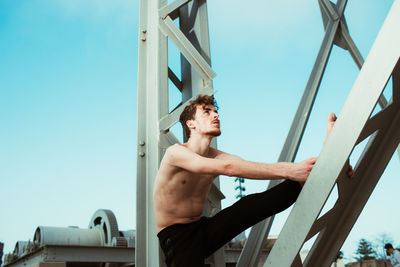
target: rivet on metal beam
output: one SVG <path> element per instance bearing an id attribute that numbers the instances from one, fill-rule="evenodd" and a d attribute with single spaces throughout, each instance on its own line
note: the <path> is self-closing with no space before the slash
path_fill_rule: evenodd
<path id="1" fill-rule="evenodd" d="M 145 141 L 140 141 L 139 144 L 141 146 L 145 146 L 146 142 L 145 144 Z"/>
<path id="2" fill-rule="evenodd" d="M 147 30 L 142 30 L 140 33 L 140 40 L 145 41 L 146 41 L 146 36 Z"/>
<path id="3" fill-rule="evenodd" d="M 140 152 L 139 155 L 140 157 L 144 157 L 145 156 L 145 152 Z"/>

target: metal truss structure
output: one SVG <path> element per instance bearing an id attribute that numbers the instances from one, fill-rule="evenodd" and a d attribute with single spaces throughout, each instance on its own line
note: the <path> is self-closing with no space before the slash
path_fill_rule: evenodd
<path id="1" fill-rule="evenodd" d="M 317 94 L 334 44 L 344 49 L 348 50 L 359 69 L 363 66 L 364 60 L 352 39 L 350 35 L 344 15 L 347 0 L 339 0 L 334 4 L 327 0 L 319 0 L 319 4 L 323 20 L 325 31 L 325 35 L 323 40 L 317 57 L 293 121 L 286 140 L 278 160 L 280 162 L 293 162 L 295 158 L 309 118 Z M 271 228 L 274 216 L 271 217 L 259 223 L 252 228 L 238 263 L 238 267 L 258 266 L 258 262 L 260 250 Z M 387 106 L 387 101 L 382 94 L 379 98 L 379 105 L 383 108 Z M 273 187 L 281 181 L 270 181 L 268 188 Z"/>
<path id="2" fill-rule="evenodd" d="M 318 159 L 269 256 L 264 266 L 329 266 L 334 259 L 357 219 L 380 178 L 388 163 L 399 144 L 400 138 L 400 37 L 397 33 L 400 22 L 400 1 L 395 1 L 361 70 L 336 123 Z M 347 177 L 348 161 L 355 147 L 363 141 L 367 143 L 355 167 L 355 173 L 351 180 Z M 392 97 L 388 104 L 378 113 L 374 114 L 375 107 L 390 78 L 392 78 Z M 321 215 L 321 211 L 336 184 L 338 192 L 338 198 L 332 209 Z M 305 242 L 315 236 L 317 237 L 306 259 L 302 262 L 298 253 Z"/>
<path id="3" fill-rule="evenodd" d="M 348 51 L 361 71 L 337 122 L 325 146 L 284 227 L 278 240 L 264 266 L 328 266 L 340 248 L 355 222 L 399 143 L 399 120 L 400 82 L 399 57 L 400 41 L 394 30 L 400 25 L 400 3 L 396 1 L 365 63 L 349 33 L 344 15 L 347 0 L 339 0 L 334 4 L 328 0 L 319 0 L 325 31 L 325 36 L 309 79 L 278 161 L 294 161 L 322 79 L 333 45 L 338 46 Z M 213 94 L 212 80 L 215 75 L 211 67 L 206 0 L 176 0 L 169 4 L 164 0 L 140 0 L 139 70 L 138 77 L 138 138 L 136 266 L 162 266 L 163 262 L 155 232 L 155 223 L 152 194 L 155 179 L 161 158 L 167 147 L 180 141 L 168 130 L 178 121 L 180 113 L 188 102 L 198 94 Z M 258 266 L 261 248 L 267 237 L 273 221 L 272 217 L 253 227 L 238 262 L 241 267 Z M 345 177 L 345 169 L 354 147 L 367 138 L 368 143 L 355 168 L 354 179 L 350 180 Z M 168 66 L 168 37 L 178 48 L 181 54 L 181 78 Z M 209 195 L 206 214 L 212 214 L 219 209 L 222 196 L 217 179 Z M 169 80 L 182 94 L 182 102 L 170 112 L 168 100 Z M 336 183 L 339 196 L 334 207 L 322 216 L 318 217 Z M 306 260 L 302 263 L 298 254 L 304 243 L 317 234 L 317 238 Z M 391 74 L 393 78 L 393 96 L 389 103 L 381 94 Z M 223 253 L 220 249 L 211 260 L 214 266 L 225 266 Z M 383 110 L 371 117 L 377 101 Z M 273 180 L 268 187 L 275 186 L 278 182 Z M 337 147 L 338 139 L 342 145 Z"/>
<path id="4" fill-rule="evenodd" d="M 167 147 L 180 141 L 168 130 L 178 121 L 180 114 L 189 101 L 199 94 L 213 95 L 212 80 L 216 75 L 211 67 L 209 41 L 207 10 L 206 2 L 202 0 L 197 1 L 177 0 L 168 5 L 166 0 L 141 0 L 140 3 L 138 89 L 138 150 L 137 173 L 137 225 L 136 248 L 136 266 L 156 266 L 163 265 L 162 255 L 159 251 L 159 245 L 155 230 L 155 220 L 153 206 L 153 188 L 160 161 Z M 215 180 L 208 197 L 209 205 L 206 206 L 205 214 L 212 215 L 221 208 L 220 200 L 224 197 L 219 188 L 219 179 Z M 181 80 L 170 67 L 168 63 L 168 39 L 173 42 L 180 52 L 181 56 Z M 182 93 L 182 102 L 170 112 L 169 107 L 169 80 Z M 217 266 L 225 266 L 223 250 L 219 250 L 210 260 Z M 216 146 L 215 142 L 211 145 Z"/>

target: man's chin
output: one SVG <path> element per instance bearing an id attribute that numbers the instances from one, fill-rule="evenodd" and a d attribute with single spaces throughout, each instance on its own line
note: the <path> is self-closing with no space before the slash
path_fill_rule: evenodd
<path id="1" fill-rule="evenodd" d="M 211 135 L 215 137 L 217 137 L 221 135 L 221 130 L 216 131 L 218 130 L 210 132 L 210 136 Z"/>

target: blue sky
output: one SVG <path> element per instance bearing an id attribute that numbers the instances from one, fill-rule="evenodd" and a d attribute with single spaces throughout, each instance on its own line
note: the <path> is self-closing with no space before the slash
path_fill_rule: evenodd
<path id="1" fill-rule="evenodd" d="M 62 227 L 72 225 L 86 228 L 93 213 L 100 208 L 113 209 L 121 230 L 135 229 L 136 185 L 137 57 L 139 1 L 120 0 L 108 1 L 49 0 L 21 1 L 1 0 L 0 7 L 0 200 L 3 204 L 0 225 L 0 241 L 5 242 L 5 252 L 12 251 L 16 241 L 32 239 L 36 227 L 41 225 Z M 218 139 L 219 148 L 249 160 L 271 162 L 277 160 L 318 51 L 324 32 L 317 1 L 252 1 L 246 5 L 224 0 L 208 1 L 212 64 L 217 75 L 214 82 L 221 117 L 223 134 Z M 319 154 L 325 135 L 325 119 L 330 110 L 339 113 L 359 71 L 347 51 L 334 47 L 297 159 L 301 160 Z M 344 255 L 350 259 L 360 238 L 374 239 L 381 233 L 388 233 L 400 246 L 400 234 L 396 231 L 400 218 L 389 205 L 399 201 L 397 192 L 400 185 L 398 174 L 400 170 L 399 157 L 395 155 L 343 247 Z M 345 13 L 350 33 L 365 58 L 393 1 L 349 0 Z M 227 206 L 235 201 L 233 178 L 221 177 L 221 186 L 226 198 L 222 205 Z M 245 181 L 247 193 L 260 191 L 267 187 L 267 181 Z M 271 233 L 277 236 L 288 211 L 277 217 Z M 170 56 L 171 65 L 177 65 L 178 53 L 171 43 Z M 178 133 L 181 129 L 177 125 L 173 130 Z"/>

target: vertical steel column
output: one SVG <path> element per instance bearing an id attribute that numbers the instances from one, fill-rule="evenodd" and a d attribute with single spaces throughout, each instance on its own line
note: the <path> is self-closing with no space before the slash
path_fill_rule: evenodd
<path id="1" fill-rule="evenodd" d="M 179 10 L 179 15 L 180 29 L 209 65 L 211 66 L 211 60 L 209 34 L 207 6 L 205 0 L 195 0 L 190 2 Z M 182 98 L 184 102 L 201 92 L 205 86 L 204 81 L 201 76 L 192 66 L 188 60 L 181 54 L 182 86 Z M 210 216 L 221 210 L 221 200 L 225 197 L 219 189 L 219 179 L 215 179 L 211 190 L 207 198 L 207 204 L 203 213 L 206 216 Z M 208 259 L 213 262 L 216 267 L 225 265 L 224 252 L 222 247 Z M 214 139 L 211 145 L 216 148 L 217 146 L 216 139 Z"/>
<path id="2" fill-rule="evenodd" d="M 400 24 L 400 2 L 394 2 L 391 10 L 375 42 L 332 131 L 307 182 L 304 187 L 289 217 L 264 266 L 328 266 L 331 262 L 350 231 L 400 141 L 400 105 L 398 99 L 393 101 L 374 117 L 370 117 L 391 74 L 397 82 L 400 52 L 400 37 L 396 32 Z M 355 168 L 355 173 L 353 179 L 346 178 L 347 167 L 346 163 L 354 147 L 368 136 L 372 136 Z M 337 180 L 338 181 L 339 197 L 334 207 L 320 218 L 317 218 Z M 319 233 L 318 237 L 303 264 L 294 261 L 305 241 Z M 393 97 L 398 96 L 398 86 L 394 86 Z"/>
<path id="3" fill-rule="evenodd" d="M 136 255 L 135 266 L 159 266 L 159 245 L 155 230 L 155 222 L 152 193 L 154 185 L 154 180 L 156 176 L 162 152 L 158 144 L 159 134 L 159 127 L 158 122 L 165 110 L 168 98 L 165 98 L 165 93 L 167 89 L 168 70 L 167 65 L 167 39 L 159 30 L 158 25 L 159 21 L 158 12 L 160 7 L 167 2 L 163 0 L 140 0 L 140 7 L 138 71 L 138 144 L 137 167 L 137 216 L 136 247 L 135 251 Z"/>
<path id="4" fill-rule="evenodd" d="M 153 267 L 163 265 L 163 256 L 160 252 L 156 234 L 152 192 L 160 161 L 167 147 L 175 143 L 181 142 L 168 130 L 178 121 L 180 114 L 189 101 L 199 94 L 213 94 L 212 79 L 215 75 L 210 65 L 210 56 L 206 0 L 177 0 L 169 4 L 164 0 L 141 0 L 140 4 L 138 90 L 138 149 L 137 172 L 137 225 L 136 248 L 136 265 L 143 267 Z M 182 82 L 178 77 L 168 66 L 168 38 L 180 49 L 182 65 L 181 72 Z M 218 179 L 213 186 L 208 197 L 209 204 L 205 210 L 207 214 L 221 208 L 220 200 L 225 196 L 219 191 Z M 173 111 L 169 113 L 168 94 L 168 78 L 182 92 L 182 101 Z M 221 252 L 213 256 L 212 260 L 215 266 L 225 266 L 223 255 Z M 174 20 L 180 18 L 180 28 L 175 24 Z"/>

